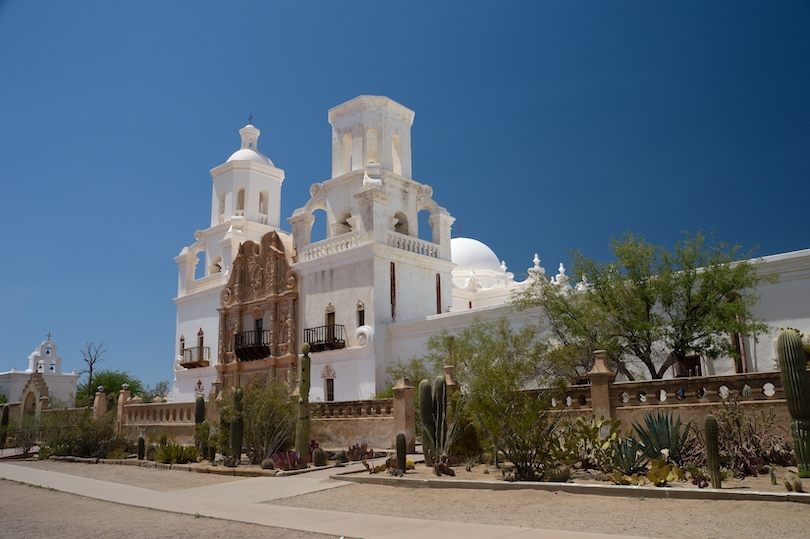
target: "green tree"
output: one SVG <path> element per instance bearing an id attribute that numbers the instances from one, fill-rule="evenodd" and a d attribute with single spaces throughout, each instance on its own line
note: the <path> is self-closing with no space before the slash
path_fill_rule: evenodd
<path id="1" fill-rule="evenodd" d="M 164 380 L 156 383 L 153 388 L 149 383 L 143 390 L 141 396 L 144 402 L 148 403 L 153 401 L 155 397 L 165 397 L 168 393 L 170 389 L 170 381 Z"/>
<path id="2" fill-rule="evenodd" d="M 545 365 L 546 344 L 540 340 L 536 328 L 528 326 L 514 331 L 505 319 L 494 323 L 475 322 L 452 339 L 452 356 L 455 362 L 457 376 L 463 390 L 465 405 L 472 415 L 482 440 L 488 440 L 496 452 L 500 451 L 515 467 L 516 478 L 522 480 L 538 480 L 549 457 L 558 414 L 550 410 L 550 394 L 536 389 L 547 382 L 547 371 Z M 433 354 L 442 352 L 441 346 L 447 346 L 447 338 L 431 340 Z"/>
<path id="3" fill-rule="evenodd" d="M 107 410 L 112 410 L 117 406 L 118 396 L 124 383 L 129 384 L 129 389 L 132 395 L 141 394 L 143 390 L 142 382 L 125 371 L 105 369 L 97 372 L 92 379 L 93 387 L 88 388 L 90 381 L 80 382 L 77 387 L 77 406 L 89 405 L 92 404 L 92 397 L 85 397 L 85 395 L 93 395 L 99 386 L 103 386 L 106 394 L 107 406 Z"/>
<path id="4" fill-rule="evenodd" d="M 671 250 L 647 243 L 644 237 L 628 233 L 619 240 L 613 239 L 609 247 L 617 260 L 604 264 L 574 252 L 573 273 L 587 277 L 590 282 L 576 293 L 571 289 L 538 278 L 512 299 L 517 308 L 541 307 L 548 321 L 554 347 L 550 354 L 564 364 L 566 360 L 579 375 L 591 367 L 595 349 L 605 349 L 614 367 L 632 379 L 639 373 L 632 367 L 640 363 L 653 379 L 660 379 L 669 368 L 684 361 L 688 355 L 700 355 L 711 359 L 723 356 L 734 357 L 741 372 L 740 356 L 728 335 L 757 334 L 767 331 L 768 327 L 752 315 L 751 308 L 759 298 L 753 291 L 762 282 L 772 282 L 775 278 L 760 276 L 749 254 L 741 258 L 738 246 L 731 246 L 701 234 L 689 235 Z"/>

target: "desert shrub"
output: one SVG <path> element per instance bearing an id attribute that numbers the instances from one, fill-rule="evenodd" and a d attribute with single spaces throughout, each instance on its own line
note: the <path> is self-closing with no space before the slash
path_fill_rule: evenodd
<path id="1" fill-rule="evenodd" d="M 615 449 L 614 442 L 618 442 L 621 436 L 620 426 L 621 422 L 617 420 L 605 419 L 603 415 L 599 420 L 593 415 L 590 419 L 579 417 L 574 421 L 564 421 L 562 426 L 557 435 L 557 443 L 553 448 L 553 458 L 563 463 L 585 469 L 598 469 L 607 473 L 613 470 L 614 453 Z M 603 428 L 607 430 L 606 435 L 602 435 Z"/>
<path id="2" fill-rule="evenodd" d="M 40 445 L 48 452 L 55 455 L 65 455 L 104 458 L 109 454 L 119 450 L 127 454 L 134 450 L 134 442 L 117 436 L 115 425 L 115 411 L 109 411 L 100 418 L 94 418 L 92 408 L 80 409 L 59 409 L 42 415 L 42 433 Z"/>
<path id="3" fill-rule="evenodd" d="M 168 444 L 156 446 L 155 459 L 157 462 L 169 464 L 180 464 L 192 462 L 196 462 L 198 458 L 198 452 L 196 447 L 192 446 L 183 446 L 172 443 L 166 443 Z"/>
<path id="4" fill-rule="evenodd" d="M 259 464 L 266 458 L 290 446 L 297 416 L 297 409 L 291 401 L 289 387 L 285 382 L 279 379 L 272 379 L 265 385 L 254 385 L 244 390 L 243 402 L 243 446 L 253 464 Z M 230 454 L 230 421 L 234 413 L 233 398 L 226 393 L 220 405 L 221 424 L 215 427 L 217 432 L 217 444 L 221 453 L 225 455 Z"/>
<path id="5" fill-rule="evenodd" d="M 737 392 L 731 391 L 728 398 L 724 401 L 721 407 L 712 411 L 718 422 L 718 442 L 721 464 L 739 477 L 762 474 L 766 466 L 773 464 L 783 466 L 795 465 L 795 457 L 792 452 L 792 447 L 785 435 L 785 430 L 777 425 L 777 415 L 771 407 L 767 412 L 763 410 L 746 413 L 740 404 Z M 702 431 L 696 428 L 684 451 L 684 461 L 692 463 L 700 467 L 706 467 L 705 439 Z"/>

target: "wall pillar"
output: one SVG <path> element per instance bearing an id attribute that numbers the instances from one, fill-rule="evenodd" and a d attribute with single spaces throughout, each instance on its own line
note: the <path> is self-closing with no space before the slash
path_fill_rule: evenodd
<path id="1" fill-rule="evenodd" d="M 122 389 L 119 394 L 117 406 L 117 418 L 116 422 L 118 435 L 120 436 L 123 428 L 126 423 L 125 407 L 130 399 L 131 394 L 128 384 L 123 384 Z"/>
<path id="2" fill-rule="evenodd" d="M 96 391 L 93 406 L 93 417 L 97 419 L 103 416 L 106 411 L 107 406 L 106 399 L 106 395 L 102 386 L 99 386 L 97 393 Z"/>
<path id="3" fill-rule="evenodd" d="M 407 377 L 399 380 L 393 388 L 394 395 L 393 400 L 394 429 L 396 434 L 402 433 L 405 434 L 406 444 L 406 450 L 409 454 L 415 452 L 416 435 L 415 428 L 415 388 L 411 386 Z M 396 447 L 396 441 L 392 440 L 392 447 Z"/>
<path id="4" fill-rule="evenodd" d="M 588 374 L 590 382 L 592 411 L 596 417 L 603 416 L 607 419 L 611 419 L 613 416 L 610 404 L 610 385 L 615 379 L 616 373 L 609 370 L 606 363 L 607 356 L 605 350 L 597 350 L 595 353 L 596 359 L 593 367 Z"/>

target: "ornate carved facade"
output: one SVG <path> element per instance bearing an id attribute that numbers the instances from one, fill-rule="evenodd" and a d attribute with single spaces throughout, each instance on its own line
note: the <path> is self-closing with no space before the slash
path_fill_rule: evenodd
<path id="1" fill-rule="evenodd" d="M 299 288 L 299 274 L 291 268 L 292 259 L 287 254 L 282 238 L 273 230 L 264 235 L 259 243 L 248 241 L 241 245 L 227 284 L 222 292 L 219 313 L 219 361 L 217 368 L 219 381 L 226 387 L 234 386 L 235 376 L 240 375 L 239 385 L 280 376 L 288 381 L 295 377 L 297 346 L 296 342 Z"/>

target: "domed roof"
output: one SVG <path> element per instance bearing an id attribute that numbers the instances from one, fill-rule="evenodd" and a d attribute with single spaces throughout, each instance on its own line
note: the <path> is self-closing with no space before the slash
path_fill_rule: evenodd
<path id="1" fill-rule="evenodd" d="M 475 239 L 459 237 L 451 239 L 451 260 L 458 266 L 452 271 L 457 272 L 461 271 L 468 272 L 472 270 L 478 271 L 483 270 L 490 270 L 500 272 L 501 263 L 495 253 L 485 244 Z"/>
<path id="2" fill-rule="evenodd" d="M 271 160 L 256 150 L 249 148 L 243 148 L 233 153 L 228 159 L 227 162 L 236 161 L 251 161 L 270 166 L 274 166 Z"/>

